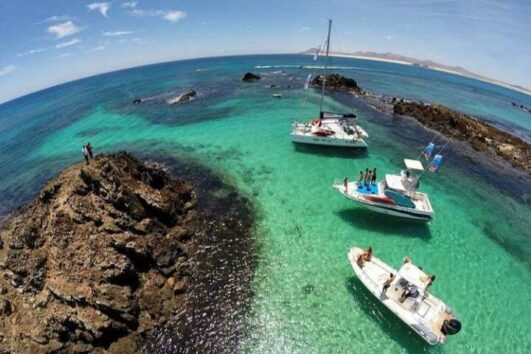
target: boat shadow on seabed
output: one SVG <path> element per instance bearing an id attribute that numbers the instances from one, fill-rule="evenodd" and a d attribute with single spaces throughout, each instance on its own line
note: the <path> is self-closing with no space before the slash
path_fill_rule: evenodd
<path id="1" fill-rule="evenodd" d="M 407 220 L 383 214 L 378 213 L 358 207 L 359 208 L 346 209 L 342 209 L 336 212 L 336 213 L 340 218 L 356 227 L 370 231 L 383 233 L 387 235 L 399 235 L 411 237 L 417 237 L 427 242 L 431 237 L 431 232 L 429 227 L 426 223 L 414 220 Z"/>
<path id="2" fill-rule="evenodd" d="M 427 344 L 395 316 L 369 292 L 356 276 L 352 276 L 347 279 L 345 286 L 367 318 L 376 322 L 383 332 L 393 340 L 397 342 L 407 353 L 432 353 L 434 348 Z"/>
<path id="3" fill-rule="evenodd" d="M 358 158 L 365 158 L 369 155 L 367 149 L 361 148 L 337 147 L 314 145 L 297 143 L 293 143 L 296 152 L 327 157 L 335 157 L 347 159 Z"/>

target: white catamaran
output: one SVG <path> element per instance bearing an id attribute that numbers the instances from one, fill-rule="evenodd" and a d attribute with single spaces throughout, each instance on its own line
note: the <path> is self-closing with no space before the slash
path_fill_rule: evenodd
<path id="1" fill-rule="evenodd" d="M 361 177 L 358 181 L 339 180 L 335 179 L 332 187 L 345 197 L 369 209 L 382 213 L 405 218 L 426 221 L 430 221 L 434 219 L 434 211 L 427 194 L 418 191 L 420 183 L 420 178 L 426 169 L 420 160 L 404 159 L 406 169 L 401 171 L 400 175 L 390 174 L 386 174 L 384 180 L 374 183 Z M 429 170 L 434 172 L 439 169 L 442 159 L 442 155 L 435 155 L 429 166 Z M 426 159 L 429 160 L 435 147 L 433 143 L 430 143 L 423 153 Z"/>
<path id="2" fill-rule="evenodd" d="M 323 111 L 324 97 L 326 82 L 326 76 L 329 58 L 330 36 L 332 21 L 329 19 L 328 31 L 326 43 L 326 57 L 323 75 L 321 91 L 320 110 L 319 118 L 314 119 L 309 122 L 305 123 L 294 122 L 292 125 L 291 138 L 293 142 L 298 143 L 340 147 L 363 148 L 367 148 L 367 144 L 365 140 L 369 137 L 365 130 L 356 124 L 356 115 L 352 113 L 345 114 L 326 112 Z M 305 87 L 309 86 L 311 78 L 309 74 Z"/>
<path id="3" fill-rule="evenodd" d="M 361 282 L 376 298 L 426 341 L 430 344 L 434 345 L 445 342 L 447 335 L 457 334 L 461 328 L 461 323 L 454 317 L 452 309 L 445 304 L 442 300 L 427 292 L 428 288 L 436 277 L 429 276 L 419 267 L 406 258 L 398 271 L 394 269 L 379 259 L 373 256 L 367 257 L 367 253 L 356 247 L 350 249 L 348 257 L 354 271 Z"/>

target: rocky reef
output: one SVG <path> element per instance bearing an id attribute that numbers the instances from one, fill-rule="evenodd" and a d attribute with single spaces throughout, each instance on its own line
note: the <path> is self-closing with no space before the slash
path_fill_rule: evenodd
<path id="1" fill-rule="evenodd" d="M 173 178 L 159 166 L 145 164 L 126 153 L 100 155 L 88 165 L 80 164 L 70 167 L 48 183 L 33 202 L 17 211 L 5 220 L 0 231 L 0 353 L 40 353 L 137 352 L 155 331 L 179 313 L 185 313 L 193 303 L 188 297 L 199 269 L 212 262 L 205 254 L 201 244 L 207 233 L 215 234 L 214 228 L 223 228 L 226 215 L 218 210 L 219 221 L 215 217 L 208 219 L 198 211 L 196 193 L 190 184 Z M 233 236 L 241 237 L 241 232 L 251 226 L 249 222 L 235 227 Z"/>
<path id="2" fill-rule="evenodd" d="M 245 73 L 242 79 L 242 81 L 247 82 L 252 82 L 256 81 L 261 80 L 261 78 L 260 76 L 250 72 L 246 72 L 248 73 Z"/>
<path id="3" fill-rule="evenodd" d="M 501 157 L 512 164 L 512 166 L 527 172 L 531 172 L 531 146 L 526 142 L 510 134 L 500 130 L 486 123 L 465 114 L 454 111 L 442 105 L 434 105 L 394 99 L 393 113 L 397 115 L 412 117 L 426 127 L 442 133 L 446 137 L 468 142 L 475 150 L 483 152 Z"/>
<path id="4" fill-rule="evenodd" d="M 194 90 L 190 90 L 192 91 L 187 92 L 176 97 L 168 100 L 167 103 L 170 104 L 180 104 L 189 102 L 196 98 L 197 94 L 198 93 Z"/>
<path id="5" fill-rule="evenodd" d="M 354 79 L 348 78 L 338 74 L 331 74 L 326 76 L 326 88 L 333 90 L 343 90 L 352 92 L 358 95 L 363 95 L 364 91 L 359 87 L 357 83 Z M 314 87 L 321 87 L 323 78 L 320 74 L 314 78 L 310 84 Z"/>

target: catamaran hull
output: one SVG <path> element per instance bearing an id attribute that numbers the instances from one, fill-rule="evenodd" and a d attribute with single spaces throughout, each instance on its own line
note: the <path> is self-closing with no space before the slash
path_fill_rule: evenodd
<path id="1" fill-rule="evenodd" d="M 415 220 L 424 221 L 428 222 L 433 220 L 434 216 L 433 212 L 420 211 L 409 208 L 401 207 L 400 206 L 363 200 L 360 198 L 354 197 L 346 193 L 345 192 L 343 187 L 339 186 L 334 186 L 343 196 L 350 200 L 355 202 L 360 205 L 370 210 L 381 213 L 397 217 L 405 218 Z"/>
<path id="2" fill-rule="evenodd" d="M 332 137 L 326 137 L 311 135 L 293 134 L 292 132 L 291 136 L 292 142 L 302 144 L 306 144 L 326 146 L 342 147 L 351 148 L 367 148 L 368 146 L 364 139 L 344 139 Z"/>

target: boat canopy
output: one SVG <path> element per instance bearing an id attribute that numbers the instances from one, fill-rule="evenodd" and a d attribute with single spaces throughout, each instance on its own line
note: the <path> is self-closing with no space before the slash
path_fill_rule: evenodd
<path id="1" fill-rule="evenodd" d="M 399 191 L 405 191 L 407 190 L 404 186 L 402 182 L 402 177 L 398 175 L 396 175 L 386 174 L 385 179 L 388 188 Z"/>
<path id="2" fill-rule="evenodd" d="M 420 268 L 411 263 L 405 263 L 399 270 L 398 275 L 407 281 L 411 284 L 417 287 L 417 288 L 422 293 L 426 289 L 428 277 Z"/>
<path id="3" fill-rule="evenodd" d="M 423 165 L 422 165 L 421 161 L 417 160 L 408 159 L 404 159 L 404 162 L 407 169 L 412 170 L 416 170 L 423 171 L 424 169 Z"/>

